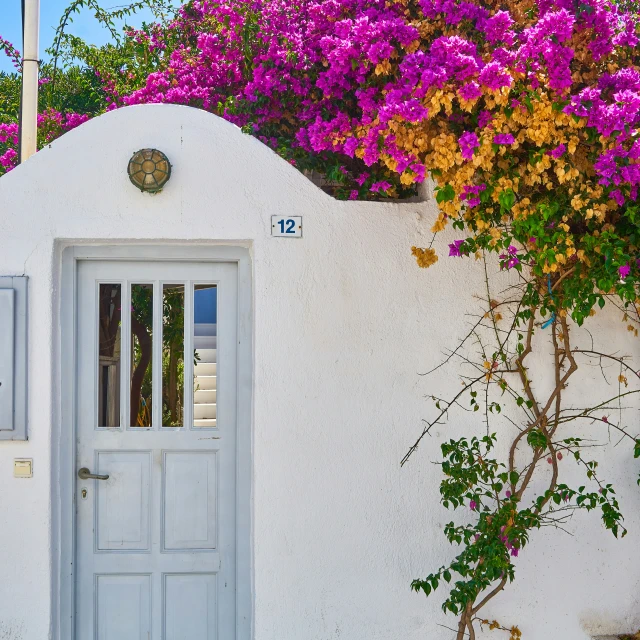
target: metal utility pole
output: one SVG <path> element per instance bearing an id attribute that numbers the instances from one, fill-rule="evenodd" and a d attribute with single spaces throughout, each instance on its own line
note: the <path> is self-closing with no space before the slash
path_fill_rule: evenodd
<path id="1" fill-rule="evenodd" d="M 38 53 L 39 39 L 40 0 L 22 0 L 23 22 L 23 46 L 21 107 L 20 118 L 20 162 L 24 162 L 37 151 L 37 125 L 38 103 L 39 61 Z"/>

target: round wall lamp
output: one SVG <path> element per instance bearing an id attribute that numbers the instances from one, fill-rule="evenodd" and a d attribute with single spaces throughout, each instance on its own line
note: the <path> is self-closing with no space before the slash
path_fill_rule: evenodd
<path id="1" fill-rule="evenodd" d="M 127 171 L 131 182 L 142 191 L 153 193 L 160 192 L 171 176 L 171 165 L 166 155 L 162 152 L 156 149 L 142 149 L 133 154 L 129 162 Z"/>

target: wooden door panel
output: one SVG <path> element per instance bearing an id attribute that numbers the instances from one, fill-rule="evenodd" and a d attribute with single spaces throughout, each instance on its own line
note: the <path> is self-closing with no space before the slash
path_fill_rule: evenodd
<path id="1" fill-rule="evenodd" d="M 217 451 L 164 452 L 164 548 L 168 550 L 207 549 L 216 549 L 217 529 Z"/>
<path id="2" fill-rule="evenodd" d="M 195 638 L 203 640 L 216 640 L 217 595 L 217 574 L 169 574 L 164 576 L 165 614 L 165 640 L 191 640 Z"/>
<path id="3" fill-rule="evenodd" d="M 96 575 L 97 640 L 149 640 L 151 631 L 151 583 L 149 575 Z"/>
<path id="4" fill-rule="evenodd" d="M 97 542 L 96 548 L 101 551 L 111 550 L 124 551 L 150 551 L 150 482 L 151 452 L 127 451 L 96 451 L 96 474 L 109 474 L 109 480 L 96 482 L 97 504 L 96 534 Z"/>

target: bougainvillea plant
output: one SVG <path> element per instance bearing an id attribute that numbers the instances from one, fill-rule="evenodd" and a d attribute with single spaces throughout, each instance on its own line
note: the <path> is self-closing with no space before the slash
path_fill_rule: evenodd
<path id="1" fill-rule="evenodd" d="M 596 462 L 585 453 L 581 423 L 602 425 L 630 442 L 635 456 L 640 457 L 640 440 L 611 415 L 613 401 L 638 392 L 629 386 L 638 377 L 626 359 L 574 343 L 572 331 L 606 303 L 619 308 L 633 335 L 640 320 L 640 212 L 637 202 L 640 171 L 640 26 L 633 3 L 618 4 L 605 0 L 191 0 L 171 16 L 127 32 L 105 48 L 91 47 L 65 31 L 71 11 L 66 11 L 50 52 L 55 61 L 43 70 L 42 142 L 49 141 L 93 114 L 133 104 L 159 102 L 185 104 L 216 113 L 254 135 L 300 169 L 320 172 L 330 183 L 335 197 L 357 199 L 399 198 L 413 195 L 417 186 L 431 176 L 440 213 L 432 223 L 433 246 L 412 248 L 420 267 L 436 264 L 435 235 L 450 226 L 461 236 L 449 245 L 447 260 L 474 258 L 490 274 L 491 255 L 515 284 L 501 300 L 493 298 L 488 274 L 486 307 L 468 335 L 446 360 L 470 368 L 453 397 L 435 399 L 435 414 L 403 462 L 414 452 L 425 434 L 467 399 L 470 410 L 482 414 L 488 430 L 482 438 L 466 437 L 443 444 L 441 499 L 445 507 L 466 510 L 470 524 L 445 526 L 447 539 L 462 548 L 454 562 L 412 585 L 428 595 L 446 583 L 450 590 L 442 608 L 459 616 L 457 638 L 475 637 L 475 624 L 504 628 L 479 616 L 479 611 L 515 577 L 514 561 L 534 530 L 549 524 L 556 526 L 575 509 L 599 510 L 605 527 L 618 537 L 626 532 L 613 487 L 600 478 Z M 585 359 L 618 366 L 616 392 L 578 408 L 567 389 Z M 16 118 L 0 113 L 0 173 L 15 166 Z M 563 457 L 585 468 L 586 483 L 572 487 L 561 478 Z M 80 84 L 73 104 L 58 101 L 56 87 L 75 80 Z M 536 372 L 528 365 L 535 351 L 548 355 L 548 371 Z M 508 414 L 511 428 L 491 434 L 490 418 Z M 550 374 L 554 384 L 549 392 L 537 392 L 533 379 Z M 479 347 L 479 360 L 469 357 L 465 344 L 472 338 Z M 501 461 L 495 439 L 506 441 L 507 459 Z M 109 26 L 112 14 L 96 9 L 96 17 Z M 19 66 L 19 56 L 7 42 L 0 43 Z M 71 7 L 93 6 L 96 0 L 75 0 Z M 517 639 L 521 631 L 505 627 Z"/>

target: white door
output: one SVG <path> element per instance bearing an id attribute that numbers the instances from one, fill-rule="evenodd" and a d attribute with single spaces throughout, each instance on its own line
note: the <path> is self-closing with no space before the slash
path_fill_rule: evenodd
<path id="1" fill-rule="evenodd" d="M 82 261 L 78 268 L 77 330 L 76 565 L 75 640 L 236 640 L 236 465 L 237 265 L 233 263 Z"/>

